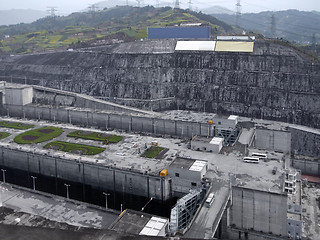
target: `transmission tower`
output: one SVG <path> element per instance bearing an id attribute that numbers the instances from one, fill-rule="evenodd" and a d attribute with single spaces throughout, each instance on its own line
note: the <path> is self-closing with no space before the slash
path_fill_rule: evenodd
<path id="1" fill-rule="evenodd" d="M 89 6 L 89 11 L 93 13 L 95 13 L 98 9 L 99 7 L 95 4 L 93 4 Z"/>
<path id="2" fill-rule="evenodd" d="M 240 25 L 241 17 L 241 5 L 240 0 L 237 0 L 236 7 L 236 26 L 240 27 L 241 23 Z"/>
<path id="3" fill-rule="evenodd" d="M 136 0 L 138 4 L 139 9 L 141 6 L 141 0 Z"/>
<path id="4" fill-rule="evenodd" d="M 176 0 L 175 3 L 174 9 L 175 7 L 175 9 L 179 9 L 180 7 L 180 5 L 179 0 Z"/>
<path id="5" fill-rule="evenodd" d="M 57 7 L 46 7 L 49 9 L 47 11 L 49 12 L 51 17 L 53 18 L 57 17 L 56 16 L 55 12 L 59 11 L 57 9 Z"/>
<path id="6" fill-rule="evenodd" d="M 271 20 L 271 37 L 274 38 L 276 37 L 276 24 L 275 17 L 274 13 L 272 13 Z"/>
<path id="7" fill-rule="evenodd" d="M 315 54 L 316 52 L 316 35 L 317 34 L 313 33 L 312 38 L 312 47 Z"/>
<path id="8" fill-rule="evenodd" d="M 156 0 L 156 8 L 159 8 L 160 4 L 160 1 L 158 0 Z"/>
<path id="9" fill-rule="evenodd" d="M 192 8 L 192 0 L 189 0 L 188 4 L 189 2 L 189 9 L 191 12 Z"/>

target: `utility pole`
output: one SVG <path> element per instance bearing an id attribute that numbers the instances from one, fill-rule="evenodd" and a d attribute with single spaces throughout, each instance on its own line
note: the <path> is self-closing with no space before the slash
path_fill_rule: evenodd
<path id="1" fill-rule="evenodd" d="M 276 37 L 276 24 L 275 17 L 274 13 L 272 13 L 271 20 L 271 37 L 274 38 Z"/>
<path id="2" fill-rule="evenodd" d="M 236 26 L 239 27 L 241 26 L 241 5 L 240 0 L 237 0 L 236 7 Z"/>

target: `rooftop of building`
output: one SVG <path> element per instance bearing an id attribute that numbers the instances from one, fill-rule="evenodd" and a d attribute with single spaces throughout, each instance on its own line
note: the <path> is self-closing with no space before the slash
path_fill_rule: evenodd
<path id="1" fill-rule="evenodd" d="M 168 220 L 168 219 L 160 217 L 156 217 L 150 214 L 139 212 L 132 210 L 125 210 L 118 218 L 110 227 L 111 230 L 127 233 L 139 235 L 148 235 L 157 236 L 162 228 L 164 228 Z"/>

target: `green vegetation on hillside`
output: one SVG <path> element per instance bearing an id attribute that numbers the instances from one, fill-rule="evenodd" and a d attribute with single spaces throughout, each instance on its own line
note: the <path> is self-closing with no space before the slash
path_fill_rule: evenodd
<path id="1" fill-rule="evenodd" d="M 40 19 L 31 24 L 21 24 L 9 26 L 0 26 L 0 52 L 9 54 L 14 53 L 21 54 L 56 50 L 61 49 L 94 46 L 113 42 L 130 41 L 147 37 L 147 27 L 153 27 L 176 26 L 182 23 L 200 23 L 210 26 L 212 34 L 221 34 L 232 31 L 232 27 L 222 22 L 211 16 L 186 10 L 178 9 L 173 10 L 169 7 L 161 8 L 155 8 L 151 6 L 140 8 L 128 6 L 121 6 L 93 13 L 74 13 L 65 17 L 59 17 L 53 18 L 49 17 Z"/>

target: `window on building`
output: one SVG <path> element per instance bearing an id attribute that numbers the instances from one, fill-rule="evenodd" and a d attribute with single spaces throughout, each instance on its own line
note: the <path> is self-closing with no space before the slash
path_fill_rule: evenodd
<path id="1" fill-rule="evenodd" d="M 178 177 L 179 177 L 179 173 L 175 173 L 175 176 Z"/>
<path id="2" fill-rule="evenodd" d="M 197 184 L 193 182 L 191 182 L 192 187 L 193 186 L 196 186 Z"/>

